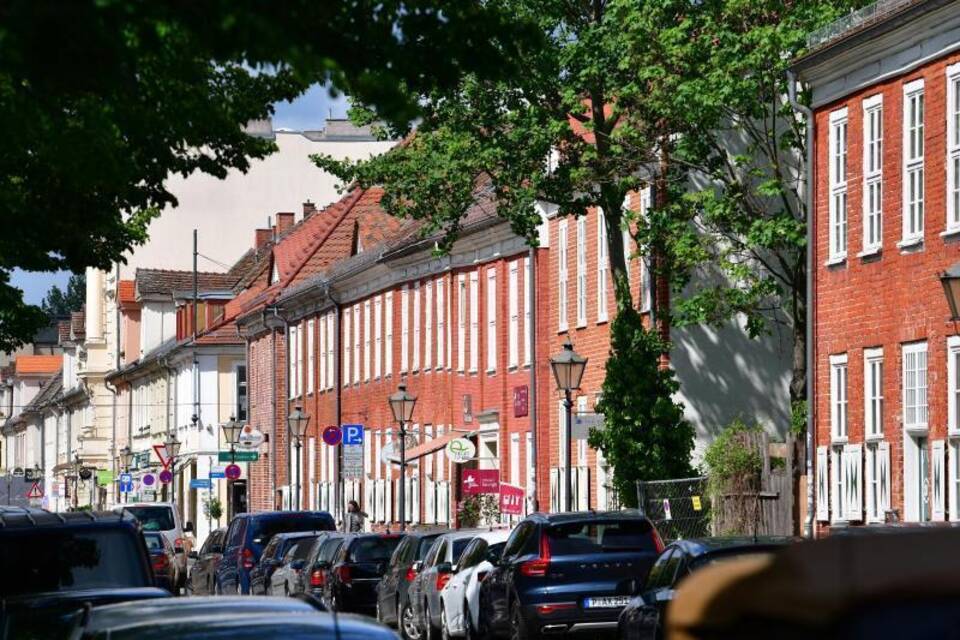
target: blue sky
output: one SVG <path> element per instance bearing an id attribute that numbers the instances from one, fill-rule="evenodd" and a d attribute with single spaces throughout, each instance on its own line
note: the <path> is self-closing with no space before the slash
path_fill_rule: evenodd
<path id="1" fill-rule="evenodd" d="M 274 128 L 281 128 L 297 130 L 314 130 L 323 128 L 326 120 L 330 115 L 334 118 L 345 118 L 349 104 L 343 94 L 333 99 L 328 94 L 327 89 L 319 85 L 314 85 L 303 95 L 291 103 L 282 102 L 275 105 L 275 113 L 273 119 Z M 65 271 L 56 273 L 44 272 L 27 272 L 20 270 L 14 270 L 11 280 L 13 285 L 24 290 L 24 300 L 30 304 L 40 304 L 50 287 L 55 284 L 65 290 L 70 273 Z"/>

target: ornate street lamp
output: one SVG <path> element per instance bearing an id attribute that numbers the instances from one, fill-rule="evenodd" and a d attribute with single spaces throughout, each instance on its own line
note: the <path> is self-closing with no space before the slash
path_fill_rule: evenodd
<path id="1" fill-rule="evenodd" d="M 960 263 L 956 263 L 940 275 L 940 278 L 951 313 L 951 320 L 956 321 L 960 320 L 960 287 Z"/>
<path id="2" fill-rule="evenodd" d="M 129 473 L 133 462 L 134 454 L 129 446 L 124 446 L 120 451 L 120 457 L 125 473 Z M 128 492 L 124 491 L 123 494 L 123 501 L 125 504 L 128 500 Z"/>
<path id="3" fill-rule="evenodd" d="M 405 532 L 406 520 L 405 502 L 406 466 L 406 424 L 411 421 L 417 398 L 407 392 L 406 383 L 400 383 L 397 392 L 389 396 L 389 402 L 394 418 L 399 424 L 400 456 L 400 485 L 399 494 L 400 530 Z"/>
<path id="4" fill-rule="evenodd" d="M 572 405 L 573 407 L 572 392 L 580 387 L 580 383 L 588 360 L 575 352 L 569 339 L 563 346 L 563 350 L 557 355 L 550 359 L 550 363 L 557 385 L 558 390 L 564 392 L 564 402 L 566 417 L 565 485 L 567 489 L 566 510 L 573 511 L 572 497 L 573 493 L 571 467 Z"/>
<path id="5" fill-rule="evenodd" d="M 235 447 L 238 442 L 243 430 L 243 425 L 235 419 L 235 418 L 232 414 L 228 421 L 221 426 L 225 441 L 229 444 L 231 455 L 231 464 L 235 463 Z"/>
<path id="6" fill-rule="evenodd" d="M 303 412 L 302 407 L 297 406 L 294 411 L 290 413 L 287 419 L 288 424 L 288 428 L 294 440 L 296 452 L 296 494 L 295 509 L 300 510 L 301 474 L 301 453 L 302 441 L 305 436 L 310 419 L 310 417 Z"/>

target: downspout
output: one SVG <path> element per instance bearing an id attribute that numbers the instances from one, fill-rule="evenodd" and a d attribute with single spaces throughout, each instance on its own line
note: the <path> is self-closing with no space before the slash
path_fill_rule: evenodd
<path id="1" fill-rule="evenodd" d="M 342 369 L 341 308 L 340 303 L 332 296 L 328 285 L 325 292 L 327 297 L 332 303 L 334 310 L 334 362 L 335 382 L 334 386 L 335 392 L 335 417 L 336 425 L 340 426 L 342 422 Z M 335 494 L 334 515 L 335 521 L 342 512 L 343 490 L 342 463 L 342 447 L 337 447 L 335 478 Z"/>
<path id="2" fill-rule="evenodd" d="M 537 250 L 530 246 L 529 251 L 530 270 L 527 285 L 527 292 L 530 302 L 530 322 L 527 328 L 531 359 L 529 376 L 530 414 L 529 418 L 531 438 L 530 443 L 533 481 L 527 496 L 529 512 L 533 513 L 538 511 L 537 491 L 538 485 L 537 460 L 538 438 L 538 414 L 536 334 L 537 316 L 536 282 L 537 278 Z"/>
<path id="3" fill-rule="evenodd" d="M 285 414 L 289 416 L 289 407 L 293 382 L 289 374 L 292 360 L 298 356 L 291 349 L 289 328 L 290 324 L 286 317 L 280 316 L 276 306 L 273 309 L 275 316 L 282 320 L 285 340 L 286 366 L 284 401 L 287 405 Z M 295 503 L 293 493 L 295 485 L 293 479 L 294 461 L 290 453 L 290 435 L 287 429 L 286 420 L 282 426 L 277 424 L 279 413 L 274 417 L 276 428 L 284 428 L 287 465 L 286 483 L 288 488 L 288 499 L 291 511 Z M 276 348 L 274 354 L 276 358 Z"/>
<path id="4" fill-rule="evenodd" d="M 117 456 L 117 413 L 118 391 L 117 387 L 105 382 L 105 386 L 112 394 L 112 407 L 111 420 L 112 424 L 111 455 L 114 483 L 114 498 L 116 503 L 120 503 Z M 118 261 L 115 265 L 115 276 L 114 280 L 116 288 L 114 297 L 115 317 L 114 335 L 115 333 L 115 356 L 114 371 L 119 371 L 121 362 L 120 357 L 121 343 L 120 324 L 121 318 L 119 301 L 120 265 Z"/>
<path id="5" fill-rule="evenodd" d="M 276 494 L 278 482 L 278 472 L 276 459 L 277 453 L 277 426 L 278 410 L 276 394 L 277 392 L 277 331 L 278 327 L 274 326 L 271 328 L 272 334 L 271 346 L 272 356 L 272 375 L 271 392 L 272 424 L 271 453 L 271 501 L 276 505 Z M 280 318 L 275 307 L 272 310 L 275 317 Z M 266 310 L 264 314 L 266 317 Z"/>
<path id="6" fill-rule="evenodd" d="M 814 275 L 813 254 L 813 227 L 814 223 L 813 208 L 813 165 L 812 158 L 814 142 L 814 121 L 811 109 L 797 100 L 797 78 L 795 72 L 787 70 L 789 101 L 794 110 L 802 115 L 805 120 L 806 148 L 804 184 L 804 192 L 806 227 L 806 332 L 805 330 L 807 417 L 805 444 L 807 485 L 806 490 L 807 515 L 804 524 L 803 536 L 811 539 L 814 535 L 814 485 L 813 468 L 814 442 L 813 438 L 814 424 L 814 390 L 813 379 L 814 357 L 813 328 L 813 279 Z"/>

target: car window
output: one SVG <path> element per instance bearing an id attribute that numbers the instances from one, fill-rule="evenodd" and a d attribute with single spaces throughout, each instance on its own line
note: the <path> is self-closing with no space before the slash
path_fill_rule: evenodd
<path id="1" fill-rule="evenodd" d="M 273 559 L 278 552 L 280 545 L 280 538 L 274 536 L 267 545 L 262 553 L 262 557 L 268 559 Z"/>
<path id="2" fill-rule="evenodd" d="M 316 538 L 312 537 L 308 537 L 302 539 L 297 542 L 292 550 L 294 560 L 306 560 Z"/>
<path id="3" fill-rule="evenodd" d="M 397 537 L 364 537 L 354 541 L 349 550 L 349 562 L 383 562 L 389 559 L 401 539 Z"/>
<path id="4" fill-rule="evenodd" d="M 229 530 L 228 545 L 230 547 L 237 547 L 242 545 L 246 527 L 246 518 L 239 518 L 232 523 Z"/>
<path id="5" fill-rule="evenodd" d="M 168 531 L 176 528 L 172 508 L 165 506 L 133 506 L 131 507 L 124 507 L 124 510 L 130 513 L 140 522 L 141 526 L 144 531 Z"/>
<path id="6" fill-rule="evenodd" d="M 494 564 L 498 561 L 501 556 L 506 542 L 501 542 L 496 544 L 488 546 L 484 555 L 484 559 Z"/>
<path id="7" fill-rule="evenodd" d="M 410 552 L 412 545 L 411 538 L 405 537 L 397 547 L 391 557 L 390 562 L 391 565 L 397 565 L 406 561 L 406 558 Z"/>
<path id="8" fill-rule="evenodd" d="M 298 515 L 289 517 L 278 517 L 255 520 L 252 540 L 254 544 L 262 545 L 267 543 L 273 536 L 279 533 L 290 533 L 306 531 L 317 531 L 330 529 L 329 518 L 321 516 Z"/>
<path id="9" fill-rule="evenodd" d="M 651 526 L 646 520 L 624 520 L 617 522 L 604 521 L 600 522 L 581 521 L 555 524 L 546 528 L 546 533 L 552 555 L 576 555 L 626 551 L 656 551 L 656 544 L 651 533 Z"/>
<path id="10" fill-rule="evenodd" d="M 436 540 L 439 536 L 439 534 L 434 536 L 426 536 L 421 539 L 418 546 L 416 560 L 419 561 L 424 561 Z"/>
<path id="11" fill-rule="evenodd" d="M 144 539 L 148 550 L 152 551 L 164 549 L 163 540 L 162 535 L 151 535 L 147 534 L 149 535 L 144 535 Z"/>
<path id="12" fill-rule="evenodd" d="M 740 548 L 728 550 L 720 550 L 707 554 L 702 555 L 692 559 L 689 564 L 689 572 L 693 572 L 711 564 L 752 555 L 773 553 L 776 550 L 769 547 L 758 547 L 756 548 Z"/>
<path id="13" fill-rule="evenodd" d="M 460 538 L 454 540 L 452 543 L 452 552 L 449 557 L 449 561 L 456 565 L 464 550 L 474 538 Z"/>
<path id="14" fill-rule="evenodd" d="M 436 540 L 430 549 L 423 563 L 424 568 L 432 566 L 436 563 L 437 558 L 445 549 L 445 540 L 441 538 Z"/>
<path id="15" fill-rule="evenodd" d="M 675 577 L 679 566 L 683 560 L 684 554 L 680 549 L 674 548 L 668 548 L 664 553 L 659 556 L 648 575 L 645 588 L 650 589 L 670 588 L 674 583 Z"/>
<path id="16" fill-rule="evenodd" d="M 534 526 L 531 522 L 522 523 L 512 532 L 507 541 L 504 549 L 503 558 L 509 558 L 517 557 L 534 531 Z"/>
<path id="17" fill-rule="evenodd" d="M 470 543 L 464 551 L 457 564 L 460 570 L 466 569 L 475 566 L 481 562 L 484 557 L 487 546 L 487 543 L 483 539 L 477 538 Z"/>
<path id="18" fill-rule="evenodd" d="M 323 562 L 331 562 L 334 556 L 342 544 L 343 540 L 339 538 L 335 538 L 328 541 L 324 546 L 320 553 L 319 560 Z"/>

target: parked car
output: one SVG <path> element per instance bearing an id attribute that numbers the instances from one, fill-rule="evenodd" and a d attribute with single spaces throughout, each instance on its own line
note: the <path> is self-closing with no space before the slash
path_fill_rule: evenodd
<path id="1" fill-rule="evenodd" d="M 480 533 L 467 545 L 453 569 L 453 574 L 440 594 L 441 613 L 440 628 L 447 636 L 458 637 L 476 637 L 479 614 L 479 586 L 499 559 L 511 531 L 505 529 Z"/>
<path id="2" fill-rule="evenodd" d="M 194 595 L 212 595 L 214 591 L 214 575 L 223 553 L 223 546 L 227 529 L 223 526 L 210 533 L 200 550 L 189 551 L 188 558 L 193 561 L 189 569 L 187 583 L 187 592 Z"/>
<path id="3" fill-rule="evenodd" d="M 646 579 L 643 593 L 634 597 L 620 615 L 618 625 L 618 636 L 623 640 L 656 640 L 662 638 L 668 605 L 673 599 L 675 588 L 680 581 L 696 571 L 719 561 L 750 555 L 771 553 L 792 542 L 792 538 L 780 537 L 739 538 L 735 537 L 710 538 L 682 540 L 669 544 L 652 567 Z"/>
<path id="4" fill-rule="evenodd" d="M 308 554 L 307 567 L 309 574 L 305 583 L 304 593 L 313 596 L 322 602 L 327 609 L 331 609 L 330 604 L 326 599 L 325 587 L 331 579 L 331 573 L 334 559 L 343 543 L 346 534 L 335 532 L 326 532 L 316 541 Z"/>
<path id="5" fill-rule="evenodd" d="M 170 592 L 154 587 L 149 555 L 139 525 L 133 517 L 125 514 L 84 512 L 52 513 L 36 509 L 0 507 L 0 628 L 7 638 L 65 638 L 77 614 L 87 605 L 170 597 Z"/>
<path id="6" fill-rule="evenodd" d="M 335 530 L 334 518 L 328 512 L 316 511 L 277 511 L 279 512 L 246 513 L 235 516 L 228 527 L 223 556 L 217 567 L 214 588 L 216 594 L 249 594 L 250 572 L 257 564 L 266 545 L 274 535 L 287 532 Z"/>
<path id="7" fill-rule="evenodd" d="M 480 585 L 480 633 L 522 640 L 544 634 L 589 631 L 615 631 L 620 613 L 638 587 L 637 576 L 644 576 L 663 549 L 663 544 L 653 524 L 638 510 L 549 514 L 532 514 L 519 523 L 508 539 L 499 562 Z"/>
<path id="8" fill-rule="evenodd" d="M 268 595 L 281 596 L 289 596 L 297 593 L 302 574 L 306 567 L 307 556 L 318 535 L 313 533 L 305 536 L 298 536 L 289 547 L 280 564 L 271 575 Z"/>
<path id="9" fill-rule="evenodd" d="M 144 532 L 144 538 L 151 561 L 154 577 L 155 586 L 165 589 L 175 595 L 178 593 L 178 584 L 180 584 L 179 568 L 174 548 L 164 534 L 160 532 Z"/>
<path id="10" fill-rule="evenodd" d="M 283 561 L 284 557 L 293 545 L 305 537 L 312 536 L 314 532 L 281 533 L 273 536 L 265 547 L 258 562 L 250 572 L 250 595 L 270 595 L 271 577 L 276 569 L 280 567 Z"/>
<path id="11" fill-rule="evenodd" d="M 440 594 L 453 574 L 454 567 L 465 548 L 480 532 L 476 530 L 461 530 L 443 534 L 437 538 L 428 553 L 418 574 L 409 587 L 408 596 L 414 616 L 414 623 L 427 640 L 437 636 L 441 630 L 441 615 Z"/>
<path id="12" fill-rule="evenodd" d="M 187 559 L 184 534 L 195 531 L 192 522 L 181 523 L 179 512 L 173 503 L 158 503 L 150 502 L 125 504 L 114 507 L 114 511 L 125 511 L 133 515 L 140 523 L 144 532 L 162 532 L 168 539 L 175 550 L 179 581 L 176 585 L 176 591 L 185 586 L 187 571 Z"/>
<path id="13" fill-rule="evenodd" d="M 408 588 L 417 575 L 430 548 L 434 542 L 445 530 L 407 532 L 392 556 L 386 573 L 378 585 L 377 592 L 377 619 L 381 622 L 395 627 L 399 626 L 402 635 L 409 640 L 418 640 L 420 632 L 414 623 L 413 613 L 408 600 Z"/>
<path id="14" fill-rule="evenodd" d="M 391 556 L 402 539 L 401 534 L 391 534 L 368 533 L 346 535 L 332 561 L 328 576 L 323 587 L 324 601 L 332 610 L 373 615 L 376 607 L 376 587 L 385 572 Z"/>

